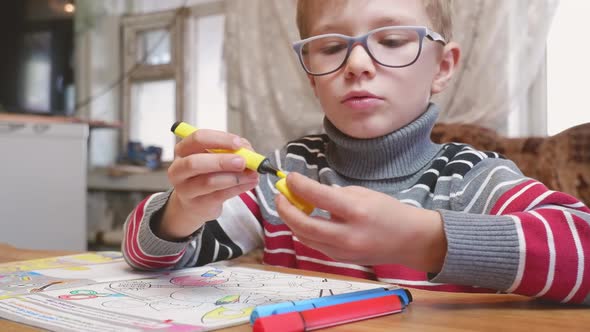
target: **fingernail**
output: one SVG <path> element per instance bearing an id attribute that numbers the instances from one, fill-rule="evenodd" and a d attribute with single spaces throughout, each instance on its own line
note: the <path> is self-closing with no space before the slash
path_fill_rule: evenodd
<path id="1" fill-rule="evenodd" d="M 244 168 L 245 159 L 244 161 L 244 159 L 240 157 L 232 158 L 230 162 L 232 166 L 238 169 L 240 169 Z"/>

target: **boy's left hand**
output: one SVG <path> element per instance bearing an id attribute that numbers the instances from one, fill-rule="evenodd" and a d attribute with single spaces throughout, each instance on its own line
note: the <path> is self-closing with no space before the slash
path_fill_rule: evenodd
<path id="1" fill-rule="evenodd" d="M 362 265 L 401 264 L 417 270 L 436 273 L 441 270 L 447 250 L 447 245 L 441 217 L 438 212 L 419 208 L 404 204 L 398 200 L 385 194 L 357 186 L 341 187 L 333 187 L 322 184 L 296 173 L 290 173 L 287 179 L 287 185 L 294 194 L 301 197 L 318 208 L 328 211 L 332 215 L 330 220 L 318 217 L 310 217 L 290 204 L 284 196 L 277 194 L 276 203 L 278 212 L 283 221 L 288 225 L 300 242 L 323 253 L 336 261 Z"/>

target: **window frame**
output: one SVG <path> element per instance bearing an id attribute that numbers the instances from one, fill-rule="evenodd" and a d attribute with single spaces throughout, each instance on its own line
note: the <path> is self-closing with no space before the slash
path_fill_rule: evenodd
<path id="1" fill-rule="evenodd" d="M 145 14 L 132 15 L 122 18 L 122 31 L 123 37 L 122 54 L 123 72 L 127 73 L 124 77 L 122 84 L 122 105 L 121 120 L 124 125 L 120 137 L 120 148 L 123 152 L 130 136 L 130 122 L 133 102 L 132 97 L 132 84 L 139 82 L 166 80 L 175 80 L 175 119 L 181 118 L 184 112 L 184 105 L 182 101 L 184 88 L 184 27 L 187 14 L 186 9 L 181 9 Z M 170 32 L 170 47 L 171 57 L 169 63 L 154 65 L 139 63 L 137 59 L 138 47 L 138 41 L 140 34 L 146 31 L 164 29 Z"/>
<path id="2" fill-rule="evenodd" d="M 129 121 L 133 112 L 132 85 L 137 82 L 164 80 L 175 80 L 175 118 L 178 122 L 185 118 L 185 112 L 191 103 L 191 90 L 196 77 L 191 77 L 193 62 L 197 58 L 198 52 L 192 44 L 193 23 L 197 18 L 215 15 L 227 15 L 225 0 L 211 0 L 213 1 L 178 9 L 144 14 L 134 14 L 123 18 L 121 23 L 122 31 L 122 62 L 123 72 L 128 74 L 124 76 L 121 86 L 121 119 L 123 126 L 119 141 L 120 151 L 124 151 L 130 135 L 130 125 Z M 154 65 L 145 64 L 136 62 L 138 49 L 137 42 L 140 34 L 147 30 L 168 29 L 170 33 L 170 46 L 171 56 L 170 63 Z"/>

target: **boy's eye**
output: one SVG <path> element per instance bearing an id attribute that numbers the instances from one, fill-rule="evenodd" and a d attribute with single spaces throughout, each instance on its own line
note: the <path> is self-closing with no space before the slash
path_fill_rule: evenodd
<path id="1" fill-rule="evenodd" d="M 395 48 L 400 47 L 404 45 L 408 42 L 408 40 L 404 38 L 400 38 L 400 36 L 395 36 L 393 37 L 389 37 L 383 38 L 379 40 L 379 45 L 383 46 L 387 48 Z"/>
<path id="2" fill-rule="evenodd" d="M 347 43 L 331 42 L 330 43 L 322 44 L 320 48 L 319 46 L 318 52 L 324 55 L 332 55 L 338 53 L 347 49 Z"/>

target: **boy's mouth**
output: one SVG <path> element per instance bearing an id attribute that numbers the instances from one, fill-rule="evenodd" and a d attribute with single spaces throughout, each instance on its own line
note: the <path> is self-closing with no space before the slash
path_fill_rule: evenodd
<path id="1" fill-rule="evenodd" d="M 355 109 L 363 109 L 370 108 L 379 104 L 380 104 L 384 99 L 371 93 L 366 91 L 353 91 L 346 94 L 342 99 L 341 103 Z"/>
<path id="2" fill-rule="evenodd" d="M 383 99 L 367 91 L 352 91 L 348 93 L 343 97 L 343 102 L 347 101 L 349 99 L 355 99 L 370 98 Z"/>

